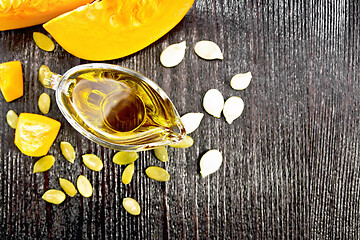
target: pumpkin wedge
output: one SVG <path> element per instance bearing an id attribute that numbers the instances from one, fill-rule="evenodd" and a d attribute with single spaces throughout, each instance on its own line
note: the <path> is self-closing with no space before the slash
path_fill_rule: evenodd
<path id="1" fill-rule="evenodd" d="M 78 8 L 72 11 L 59 16 L 42 25 L 64 49 L 70 53 L 82 59 L 100 61 L 120 58 L 136 52 L 146 47 L 160 38 L 178 24 L 193 4 L 194 0 L 102 0 Z"/>
<path id="2" fill-rule="evenodd" d="M 22 96 L 23 96 L 23 79 L 22 66 L 20 61 L 10 61 L 12 62 L 1 63 L 0 66 L 0 89 L 4 97 L 4 99 L 8 102 L 10 102 Z"/>
<path id="3" fill-rule="evenodd" d="M 41 115 L 29 113 L 21 113 L 19 116 L 16 128 L 15 135 L 15 144 L 24 155 L 30 156 L 39 157 L 47 154 L 50 148 L 57 136 L 61 125 L 58 121 Z"/>
<path id="4" fill-rule="evenodd" d="M 35 25 L 43 23 L 53 18 L 66 12 L 74 9 L 87 3 L 91 3 L 93 0 L 28 0 L 0 0 L 0 31 L 21 28 Z"/>

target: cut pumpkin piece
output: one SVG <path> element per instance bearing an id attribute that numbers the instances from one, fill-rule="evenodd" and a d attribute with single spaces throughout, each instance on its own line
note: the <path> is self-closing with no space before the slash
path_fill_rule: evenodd
<path id="1" fill-rule="evenodd" d="M 0 64 L 0 88 L 3 95 L 6 101 L 9 102 L 21 97 L 23 94 L 23 79 L 22 66 L 20 61 L 11 61 L 13 62 L 8 62 Z"/>
<path id="2" fill-rule="evenodd" d="M 94 0 L 39 0 L 35 1 L 31 0 L 20 0 L 16 1 L 12 0 L 0 0 L 0 31 L 21 28 L 35 25 L 43 23 L 51 19 L 64 13 L 74 9 L 87 3 L 90 3 Z"/>
<path id="3" fill-rule="evenodd" d="M 92 3 L 57 17 L 42 25 L 64 49 L 70 53 L 82 59 L 98 61 L 116 59 L 132 54 L 146 47 L 160 38 L 178 24 L 193 4 L 194 0 L 177 0 L 173 1 L 165 0 L 105 0 Z"/>
<path id="4" fill-rule="evenodd" d="M 18 119 L 15 134 L 15 144 L 23 154 L 36 157 L 42 156 L 47 154 L 50 148 L 57 136 L 60 128 L 60 122 L 50 118 L 41 115 L 29 113 L 21 113 Z"/>

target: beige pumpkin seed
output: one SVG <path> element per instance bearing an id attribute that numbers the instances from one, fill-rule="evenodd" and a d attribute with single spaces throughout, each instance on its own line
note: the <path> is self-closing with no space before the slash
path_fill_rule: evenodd
<path id="1" fill-rule="evenodd" d="M 134 163 L 133 163 L 131 164 L 130 164 L 125 168 L 123 173 L 122 176 L 122 182 L 125 184 L 129 184 L 131 182 L 134 172 Z"/>
<path id="2" fill-rule="evenodd" d="M 249 85 L 251 81 L 252 77 L 251 71 L 246 73 L 236 74 L 231 80 L 230 84 L 233 89 L 238 90 L 242 90 L 246 89 Z"/>
<path id="3" fill-rule="evenodd" d="M 55 45 L 54 43 L 49 37 L 42 33 L 38 32 L 34 32 L 33 34 L 33 38 L 37 46 L 41 49 L 45 51 L 53 51 L 55 47 Z"/>
<path id="4" fill-rule="evenodd" d="M 51 84 L 50 80 L 52 76 L 54 74 L 46 65 L 42 65 L 39 69 L 39 80 L 44 87 L 48 87 L 52 85 Z"/>
<path id="5" fill-rule="evenodd" d="M 36 162 L 35 163 L 33 167 L 33 173 L 37 173 L 46 171 L 50 169 L 53 165 L 55 162 L 55 157 L 51 155 L 48 155 L 41 158 Z"/>
<path id="6" fill-rule="evenodd" d="M 227 122 L 230 124 L 242 114 L 244 108 L 244 104 L 243 100 L 239 97 L 234 96 L 227 99 L 224 105 L 223 114 Z"/>
<path id="7" fill-rule="evenodd" d="M 139 204 L 135 199 L 128 197 L 123 199 L 123 206 L 125 210 L 129 213 L 133 215 L 139 215 L 141 211 L 140 205 Z"/>
<path id="8" fill-rule="evenodd" d="M 67 160 L 72 163 L 74 163 L 75 157 L 75 152 L 74 147 L 68 142 L 64 142 L 64 141 L 60 143 L 60 147 L 62 154 L 65 158 Z"/>
<path id="9" fill-rule="evenodd" d="M 222 159 L 222 154 L 218 150 L 212 149 L 214 150 L 210 150 L 203 155 L 200 160 L 200 172 L 203 178 L 217 171 L 220 167 L 222 163 L 223 157 Z"/>
<path id="10" fill-rule="evenodd" d="M 149 166 L 145 171 L 147 176 L 152 179 L 158 181 L 168 181 L 170 178 L 170 176 L 168 172 L 164 169 L 160 167 L 154 166 Z"/>
<path id="11" fill-rule="evenodd" d="M 51 100 L 49 95 L 46 93 L 42 93 L 39 98 L 38 101 L 38 106 L 40 111 L 44 114 L 48 114 L 50 107 Z"/>
<path id="12" fill-rule="evenodd" d="M 222 109 L 223 109 L 224 105 L 224 100 L 223 96 L 219 90 L 215 89 L 209 89 L 204 96 L 203 101 L 203 106 L 206 112 L 207 112 L 211 115 L 217 118 L 220 118 Z"/>
<path id="13" fill-rule="evenodd" d="M 94 171 L 98 171 L 102 170 L 103 166 L 103 163 L 99 157 L 93 154 L 86 154 L 82 156 L 83 161 L 86 166 L 90 169 Z"/>
<path id="14" fill-rule="evenodd" d="M 6 118 L 8 124 L 11 128 L 16 129 L 17 122 L 18 120 L 18 116 L 13 110 L 9 110 L 7 113 Z"/>
<path id="15" fill-rule="evenodd" d="M 200 41 L 196 43 L 194 49 L 195 52 L 198 56 L 207 60 L 219 59 L 223 59 L 223 55 L 218 45 L 211 41 Z"/>
<path id="16" fill-rule="evenodd" d="M 173 67 L 179 64 L 183 59 L 185 54 L 186 47 L 186 43 L 184 40 L 183 42 L 175 44 L 173 44 L 164 49 L 160 56 L 160 61 L 163 66 L 168 67 Z"/>
<path id="17" fill-rule="evenodd" d="M 158 147 L 154 149 L 154 153 L 157 159 L 158 159 L 163 162 L 169 161 L 168 160 L 168 155 L 167 148 L 165 146 L 162 146 Z"/>
<path id="18" fill-rule="evenodd" d="M 92 186 L 90 182 L 85 176 L 81 175 L 80 175 L 77 180 L 77 188 L 80 194 L 84 197 L 89 197 L 93 194 L 93 190 Z"/>
<path id="19" fill-rule="evenodd" d="M 42 199 L 43 199 L 48 202 L 54 204 L 59 204 L 63 202 L 65 200 L 66 196 L 62 191 L 54 189 L 49 189 L 43 194 Z"/>
<path id="20" fill-rule="evenodd" d="M 192 146 L 194 142 L 194 141 L 190 136 L 186 135 L 186 136 L 182 141 L 178 143 L 168 145 L 171 147 L 178 148 L 187 148 Z"/>
<path id="21" fill-rule="evenodd" d="M 114 163 L 121 165 L 126 165 L 130 164 L 134 162 L 138 159 L 138 153 L 136 152 L 129 152 L 119 151 L 114 155 L 113 159 L 112 159 Z"/>
<path id="22" fill-rule="evenodd" d="M 201 122 L 204 115 L 203 113 L 195 113 L 191 112 L 186 114 L 181 117 L 181 121 L 183 124 L 185 128 L 187 134 L 189 134 L 196 130 L 199 126 Z"/>
<path id="23" fill-rule="evenodd" d="M 74 185 L 74 184 L 67 180 L 62 178 L 59 178 L 59 182 L 61 187 L 64 191 L 67 194 L 71 197 L 74 197 L 76 195 L 77 191 Z"/>

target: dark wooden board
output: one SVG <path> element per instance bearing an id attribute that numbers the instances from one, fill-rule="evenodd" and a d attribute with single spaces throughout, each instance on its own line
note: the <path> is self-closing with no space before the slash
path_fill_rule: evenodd
<path id="1" fill-rule="evenodd" d="M 356 1 L 262 1 L 214 1 L 198 0 L 180 23 L 160 40 L 131 56 L 108 62 L 135 69 L 157 82 L 171 98 L 181 114 L 188 112 L 203 112 L 202 99 L 207 89 L 218 88 L 226 98 L 236 95 L 242 97 L 246 105 L 242 116 L 229 126 L 223 117 L 217 120 L 206 113 L 199 129 L 190 135 L 196 140 L 194 146 L 188 149 L 169 149 L 170 160 L 166 163 L 157 162 L 152 152 L 141 152 L 132 184 L 126 186 L 121 183 L 121 175 L 124 168 L 113 164 L 111 159 L 115 152 L 91 142 L 72 129 L 55 105 L 54 92 L 43 88 L 37 80 L 37 70 L 44 63 L 56 72 L 61 73 L 76 65 L 89 62 L 74 57 L 57 45 L 55 51 L 48 53 L 37 48 L 32 39 L 33 31 L 45 32 L 41 26 L 9 31 L 0 32 L 0 62 L 19 60 L 23 63 L 25 93 L 23 97 L 8 104 L 0 96 L 0 231 L 1 239 L 247 239 L 358 239 L 360 212 L 359 204 L 360 154 L 360 96 L 359 51 L 360 47 L 359 6 Z M 32 174 L 32 167 L 36 159 L 22 155 L 13 143 L 14 131 L 5 122 L 6 111 L 41 113 L 37 107 L 37 99 L 42 92 L 50 93 L 52 104 L 49 116 L 62 122 L 61 131 L 49 153 L 57 157 L 54 167 L 46 173 Z M 48 204 L 40 198 L 46 189 L 59 188 L 58 177 L 65 177 L 74 182 L 79 174 L 85 174 L 94 186 L 94 195 L 87 199 L 77 195 L 58 206 Z M 181 65 L 170 69 L 162 67 L 158 59 L 161 52 L 167 45 L 186 40 L 188 48 Z M 208 149 L 218 149 L 223 153 L 224 161 L 219 171 L 203 179 L 199 173 L 199 159 Z M 211 40 L 218 43 L 224 54 L 224 60 L 206 61 L 194 55 L 193 46 L 198 40 Z M 150 164 L 165 167 L 171 175 L 171 182 L 160 183 L 147 178 L 144 171 Z M 245 91 L 235 91 L 228 85 L 233 74 L 252 71 L 253 81 Z M 92 152 L 103 159 L 105 167 L 101 172 L 93 172 L 82 165 L 80 155 Z M 76 146 L 77 160 L 72 166 L 60 155 L 59 142 L 66 140 Z M 122 209 L 122 198 L 128 196 L 137 199 L 142 208 L 141 216 L 131 216 Z"/>

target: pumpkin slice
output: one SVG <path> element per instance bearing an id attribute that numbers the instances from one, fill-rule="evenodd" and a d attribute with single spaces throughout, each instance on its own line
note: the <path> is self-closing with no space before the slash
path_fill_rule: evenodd
<path id="1" fill-rule="evenodd" d="M 193 4 L 194 0 L 129 0 L 125 1 L 117 0 L 105 0 L 101 1 L 97 1 L 57 17 L 42 25 L 64 49 L 70 53 L 78 57 L 83 59 L 99 61 L 120 58 L 136 52 L 146 47 L 160 38 L 178 24 Z"/>
<path id="2" fill-rule="evenodd" d="M 90 3 L 94 0 L 39 0 L 35 1 L 31 0 L 21 0 L 17 1 L 11 0 L 0 0 L 0 31 L 21 28 L 35 25 L 43 23 L 59 15 L 76 8 L 87 3 Z"/>
<path id="3" fill-rule="evenodd" d="M 50 148 L 57 136 L 60 128 L 60 122 L 50 118 L 41 115 L 29 113 L 21 113 L 18 119 L 15 134 L 15 144 L 23 154 L 36 157 L 42 156 L 47 154 Z"/>
<path id="4" fill-rule="evenodd" d="M 22 96 L 23 96 L 23 79 L 22 66 L 20 61 L 11 61 L 13 62 L 8 62 L 0 64 L 0 89 L 3 95 L 5 100 L 8 102 L 10 102 Z"/>

